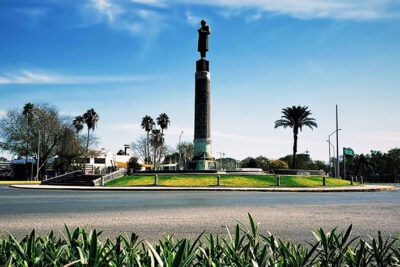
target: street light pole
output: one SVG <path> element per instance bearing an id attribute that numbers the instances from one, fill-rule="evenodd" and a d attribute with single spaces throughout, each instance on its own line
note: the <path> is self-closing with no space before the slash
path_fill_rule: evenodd
<path id="1" fill-rule="evenodd" d="M 222 170 L 222 153 L 224 152 L 216 152 L 219 154 L 220 162 L 220 170 Z"/>
<path id="2" fill-rule="evenodd" d="M 329 140 L 327 140 L 328 144 L 328 150 L 329 156 L 328 160 L 329 166 L 329 171 L 330 173 L 332 169 L 331 158 L 331 145 Z"/>
<path id="3" fill-rule="evenodd" d="M 335 176 L 336 170 L 336 164 L 333 164 L 333 167 L 332 164 L 330 164 L 331 172 L 333 168 L 333 170 L 332 175 Z M 331 140 L 327 140 L 327 141 L 332 149 L 334 155 L 335 150 L 335 146 L 329 141 Z M 330 154 L 330 151 L 329 152 Z"/>
<path id="4" fill-rule="evenodd" d="M 225 152 L 222 152 L 222 160 L 224 159 L 225 157 Z M 221 162 L 221 170 L 223 170 L 223 161 L 222 161 Z"/>
<path id="5" fill-rule="evenodd" d="M 37 182 L 39 179 L 39 172 L 40 164 L 39 166 L 40 156 L 40 134 L 41 136 L 40 132 L 40 128 L 39 127 L 38 136 L 38 147 L 37 156 L 37 160 L 36 164 L 37 162 L 36 178 Z"/>
<path id="6" fill-rule="evenodd" d="M 338 105 L 336 105 L 336 178 L 340 178 L 340 172 L 339 155 L 339 133 L 338 126 Z"/>
<path id="7" fill-rule="evenodd" d="M 180 144 L 181 146 L 181 139 L 182 135 L 184 132 L 185 131 L 181 131 L 179 138 L 178 144 L 179 152 L 179 160 L 178 167 L 180 170 L 181 160 L 181 149 Z"/>
<path id="8" fill-rule="evenodd" d="M 331 136 L 341 130 L 343 129 L 338 129 L 332 132 L 332 133 L 328 135 L 328 139 L 327 142 L 329 143 L 329 162 L 330 170 L 332 170 L 332 163 L 331 165 L 332 160 L 331 155 L 330 151 L 331 152 L 330 148 L 332 145 L 333 151 L 333 155 L 335 152 L 335 148 L 331 142 L 330 139 Z M 336 176 L 336 162 L 333 167 L 334 167 L 333 170 L 334 169 L 332 174 L 334 175 L 332 176 Z"/>

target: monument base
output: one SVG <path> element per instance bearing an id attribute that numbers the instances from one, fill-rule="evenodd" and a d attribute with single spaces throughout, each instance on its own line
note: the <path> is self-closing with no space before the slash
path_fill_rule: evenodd
<path id="1" fill-rule="evenodd" d="M 203 159 L 199 159 L 197 160 L 193 160 L 188 162 L 187 167 L 188 170 L 197 170 L 201 171 L 210 170 L 217 170 L 217 161 L 216 161 L 212 159 L 208 159 L 202 160 Z"/>

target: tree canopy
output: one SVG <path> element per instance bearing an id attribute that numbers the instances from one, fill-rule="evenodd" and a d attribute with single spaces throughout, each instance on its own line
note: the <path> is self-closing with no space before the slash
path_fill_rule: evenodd
<path id="1" fill-rule="evenodd" d="M 275 121 L 275 128 L 281 127 L 286 128 L 288 127 L 293 129 L 293 149 L 292 168 L 295 169 L 296 167 L 296 161 L 297 147 L 299 129 L 301 132 L 303 127 L 308 127 L 311 129 L 318 127 L 317 123 L 316 123 L 315 119 L 310 117 L 312 114 L 308 107 L 309 106 L 293 106 L 291 107 L 287 107 L 282 109 L 282 114 L 281 119 Z"/>
<path id="2" fill-rule="evenodd" d="M 70 163 L 72 159 L 80 156 L 82 145 L 81 140 L 76 136 L 74 127 L 71 123 L 71 118 L 64 116 L 60 116 L 56 108 L 47 104 L 35 105 L 28 103 L 22 109 L 17 109 L 9 110 L 6 114 L 0 121 L 0 149 L 7 151 L 18 157 L 33 157 L 36 161 L 39 157 L 39 170 L 44 171 L 44 167 L 50 158 L 58 157 L 61 161 L 64 160 Z"/>

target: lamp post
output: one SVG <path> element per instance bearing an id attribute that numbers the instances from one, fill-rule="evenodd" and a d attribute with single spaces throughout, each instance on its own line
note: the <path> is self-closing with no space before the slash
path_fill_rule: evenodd
<path id="1" fill-rule="evenodd" d="M 343 130 L 341 129 L 336 129 L 336 130 L 332 132 L 332 133 L 328 135 L 328 139 L 327 141 L 329 144 L 329 164 L 331 169 L 332 169 L 331 164 L 331 153 L 330 149 L 331 145 L 333 147 L 333 151 L 335 151 L 335 147 L 332 144 L 330 140 L 330 137 L 334 134 L 339 132 L 337 131 Z M 335 164 L 334 169 L 335 173 L 334 174 L 335 177 L 337 177 L 337 164 Z M 338 161 L 338 156 L 336 159 L 337 163 Z"/>
<path id="2" fill-rule="evenodd" d="M 222 155 L 224 155 L 224 152 L 216 152 L 219 154 L 220 162 L 220 168 L 222 171 Z"/>
<path id="3" fill-rule="evenodd" d="M 340 173 L 339 156 L 339 136 L 338 119 L 338 105 L 336 105 L 336 178 L 340 178 Z"/>
<path id="4" fill-rule="evenodd" d="M 37 182 L 39 179 L 39 171 L 40 165 L 39 160 L 40 162 L 39 158 L 40 160 L 40 135 L 41 135 L 40 131 L 40 127 L 39 125 L 38 138 L 38 147 L 37 156 L 37 160 L 36 164 L 37 162 L 36 178 Z"/>
<path id="5" fill-rule="evenodd" d="M 181 160 L 181 146 L 180 148 L 181 143 L 181 139 L 182 135 L 184 132 L 185 131 L 181 131 L 179 138 L 178 144 L 179 152 L 179 158 L 178 167 L 180 170 Z"/>
<path id="6" fill-rule="evenodd" d="M 332 150 L 335 151 L 335 147 L 334 146 L 330 141 L 331 140 L 327 140 L 329 147 L 329 163 L 330 171 L 332 171 L 332 163 L 331 152 L 331 148 L 332 146 Z M 334 175 L 336 168 L 337 167 L 333 166 L 333 170 L 332 174 Z"/>
<path id="7" fill-rule="evenodd" d="M 222 160 L 224 159 L 225 157 L 225 152 L 222 152 Z M 222 161 L 221 162 L 221 170 L 223 170 L 223 161 Z"/>

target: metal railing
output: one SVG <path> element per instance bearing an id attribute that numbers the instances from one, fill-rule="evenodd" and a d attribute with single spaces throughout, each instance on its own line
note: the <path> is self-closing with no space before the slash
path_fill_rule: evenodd
<path id="1" fill-rule="evenodd" d="M 116 171 L 106 175 L 104 175 L 99 178 L 95 180 L 94 181 L 95 186 L 104 186 L 105 183 L 121 177 L 125 175 L 127 171 L 126 169 L 120 169 Z"/>

